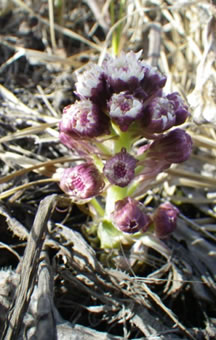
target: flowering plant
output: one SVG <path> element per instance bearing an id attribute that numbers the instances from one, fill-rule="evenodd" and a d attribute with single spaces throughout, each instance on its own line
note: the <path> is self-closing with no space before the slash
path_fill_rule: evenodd
<path id="1" fill-rule="evenodd" d="M 88 204 L 90 212 L 97 220 L 98 225 L 97 232 L 102 248 L 116 247 L 127 239 L 127 235 L 136 233 L 141 234 L 152 229 L 160 238 L 166 237 L 175 227 L 178 210 L 169 203 L 164 203 L 151 215 L 146 212 L 142 203 L 138 201 L 137 197 L 144 193 L 148 185 L 155 179 L 158 174 L 168 168 L 174 163 L 184 162 L 189 157 L 192 147 L 192 142 L 190 137 L 183 129 L 174 127 L 184 123 L 188 116 L 188 110 L 181 97 L 178 93 L 164 94 L 163 88 L 166 82 L 166 77 L 157 70 L 141 60 L 141 52 L 136 53 L 130 52 L 116 57 L 106 56 L 101 66 L 93 64 L 82 74 L 77 74 L 76 92 L 77 100 L 74 104 L 68 105 L 63 111 L 63 115 L 59 125 L 60 131 L 60 141 L 84 160 L 72 168 L 62 169 L 60 176 L 60 188 L 76 202 Z"/>

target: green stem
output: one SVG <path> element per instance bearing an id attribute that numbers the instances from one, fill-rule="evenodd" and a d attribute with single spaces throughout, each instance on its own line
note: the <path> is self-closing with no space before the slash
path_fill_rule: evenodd
<path id="1" fill-rule="evenodd" d="M 97 212 L 100 217 L 104 217 L 104 212 L 105 214 L 104 210 L 96 198 L 93 198 L 90 202 L 90 203 L 94 208 L 96 212 Z"/>
<path id="2" fill-rule="evenodd" d="M 131 146 L 133 142 L 133 139 L 130 131 L 122 132 L 118 126 L 114 123 L 112 121 L 112 126 L 115 131 L 115 132 L 118 136 L 119 137 L 115 140 L 114 147 L 114 152 L 115 154 L 121 151 L 122 148 L 124 148 L 129 152 L 130 152 Z"/>
<path id="3" fill-rule="evenodd" d="M 102 161 L 101 158 L 100 158 L 96 155 L 92 155 L 92 159 L 94 164 L 99 171 L 102 172 L 103 170 L 103 166 L 104 166 Z"/>
<path id="4" fill-rule="evenodd" d="M 106 196 L 106 208 L 105 206 L 106 218 L 110 219 L 109 218 L 111 213 L 114 211 L 115 207 L 115 202 L 124 198 L 127 197 L 127 187 L 122 188 L 118 186 L 114 185 L 112 185 L 107 189 Z"/>
<path id="5" fill-rule="evenodd" d="M 139 184 L 139 181 L 138 183 L 136 182 L 134 183 L 130 185 L 129 185 L 127 193 L 129 197 L 130 196 L 131 197 L 137 188 Z"/>

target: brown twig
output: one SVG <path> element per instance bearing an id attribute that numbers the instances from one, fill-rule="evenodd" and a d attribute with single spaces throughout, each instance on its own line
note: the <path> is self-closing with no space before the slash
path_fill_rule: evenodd
<path id="1" fill-rule="evenodd" d="M 40 254 L 47 230 L 47 222 L 52 211 L 55 206 L 56 202 L 56 195 L 51 195 L 42 200 L 39 206 L 35 219 L 28 241 L 25 251 L 21 266 L 20 282 L 16 290 L 14 300 L 10 309 L 5 327 L 1 339 L 10 340 L 17 339 L 24 315 L 28 307 L 30 299 L 34 286 L 36 278 L 36 275 Z"/>

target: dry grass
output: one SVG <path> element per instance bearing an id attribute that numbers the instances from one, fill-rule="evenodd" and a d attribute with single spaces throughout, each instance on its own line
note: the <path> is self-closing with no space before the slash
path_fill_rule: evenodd
<path id="1" fill-rule="evenodd" d="M 61 193 L 51 176 L 59 166 L 73 161 L 73 155 L 63 146 L 58 143 L 58 124 L 63 106 L 73 101 L 74 78 L 73 71 L 83 67 L 89 61 L 97 61 L 110 49 L 112 28 L 107 10 L 110 1 L 97 0 L 75 1 L 12 0 L 2 2 L 0 10 L 0 158 L 1 168 L 0 189 L 1 254 L 0 299 L 0 322 L 5 331 L 2 339 L 30 339 L 30 334 L 37 334 L 38 339 L 57 338 L 62 339 L 212 339 L 216 337 L 215 321 L 216 271 L 216 226 L 215 222 L 216 214 L 216 162 L 216 70 L 215 66 L 216 42 L 216 7 L 213 1 L 128 0 L 127 11 L 122 20 L 124 27 L 121 43 L 122 50 L 142 50 L 146 60 L 159 67 L 168 77 L 166 91 L 179 91 L 190 106 L 191 116 L 185 125 L 194 142 L 193 152 L 190 159 L 182 165 L 173 167 L 157 180 L 144 197 L 145 203 L 155 205 L 167 198 L 181 209 L 177 230 L 169 241 L 158 243 L 155 239 L 155 247 L 149 250 L 147 236 L 130 249 L 114 250 L 108 253 L 95 247 L 84 240 L 85 232 L 80 233 L 88 219 L 85 207 L 70 206 L 68 200 L 59 199 Z M 27 262 L 37 244 L 41 244 L 32 262 Z M 48 232 L 45 216 L 56 204 L 58 208 L 48 217 Z M 13 307 L 6 321 L 5 316 L 11 303 Z M 22 292 L 23 307 L 17 305 Z M 31 229 L 36 212 L 42 222 L 36 219 Z M 39 228 L 41 233 L 33 234 Z"/>

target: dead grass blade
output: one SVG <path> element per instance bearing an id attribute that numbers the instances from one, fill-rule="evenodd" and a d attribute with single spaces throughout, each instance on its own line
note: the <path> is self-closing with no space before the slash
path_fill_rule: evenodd
<path id="1" fill-rule="evenodd" d="M 7 323 L 2 335 L 3 335 L 2 339 L 8 339 L 17 338 L 22 322 L 22 320 L 27 309 L 36 278 L 36 273 L 37 271 L 40 254 L 47 231 L 47 223 L 54 208 L 56 204 L 56 195 L 52 195 L 47 197 L 41 201 L 38 210 L 28 241 L 24 256 L 21 265 L 20 283 L 16 290 L 14 301 L 9 313 Z"/>

